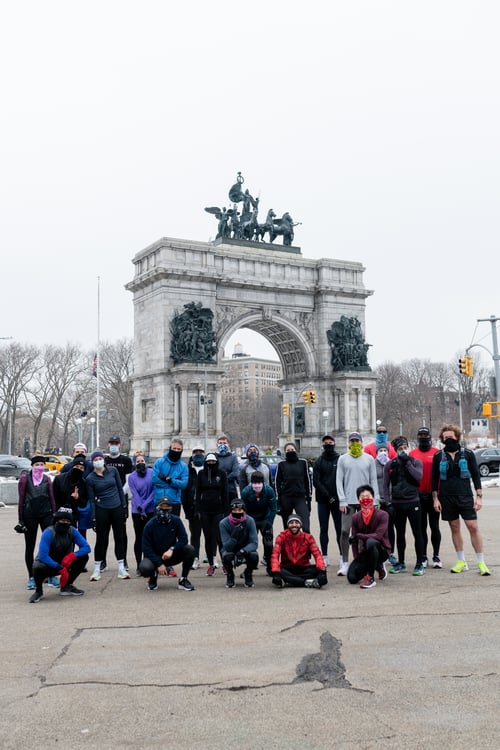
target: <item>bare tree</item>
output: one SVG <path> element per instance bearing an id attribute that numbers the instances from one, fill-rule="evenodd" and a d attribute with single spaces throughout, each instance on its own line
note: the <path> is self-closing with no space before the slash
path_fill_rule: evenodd
<path id="1" fill-rule="evenodd" d="M 24 406 L 26 389 L 38 366 L 39 351 L 37 347 L 14 342 L 8 346 L 0 349 L 0 422 L 2 451 L 14 450 L 16 445 L 16 418 L 19 408 Z"/>

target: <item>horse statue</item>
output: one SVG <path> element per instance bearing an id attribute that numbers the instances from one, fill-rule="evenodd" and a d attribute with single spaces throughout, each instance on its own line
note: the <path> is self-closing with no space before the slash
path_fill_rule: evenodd
<path id="1" fill-rule="evenodd" d="M 294 226 L 298 225 L 293 223 L 292 218 L 288 212 L 285 212 L 280 219 L 273 218 L 273 223 L 269 233 L 269 240 L 271 244 L 275 240 L 277 236 L 282 235 L 283 237 L 283 246 L 291 246 L 294 238 Z M 274 211 L 273 213 L 275 217 Z"/>

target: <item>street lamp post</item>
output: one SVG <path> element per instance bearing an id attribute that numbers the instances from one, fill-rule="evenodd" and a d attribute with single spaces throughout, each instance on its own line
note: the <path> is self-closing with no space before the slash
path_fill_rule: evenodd
<path id="1" fill-rule="evenodd" d="M 324 434 L 326 435 L 328 432 L 328 422 L 329 414 L 328 410 L 324 410 L 322 413 L 323 421 Z"/>
<path id="2" fill-rule="evenodd" d="M 78 418 L 75 420 L 77 427 L 78 441 L 76 442 L 82 442 L 82 419 Z"/>
<path id="3" fill-rule="evenodd" d="M 91 452 L 93 452 L 95 448 L 95 431 L 94 433 L 95 428 L 96 418 L 92 416 L 89 420 L 91 427 Z"/>

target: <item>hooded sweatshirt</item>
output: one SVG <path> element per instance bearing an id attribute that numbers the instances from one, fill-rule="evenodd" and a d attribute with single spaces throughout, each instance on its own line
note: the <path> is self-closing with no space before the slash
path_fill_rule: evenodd
<path id="1" fill-rule="evenodd" d="M 214 465 L 209 465 L 205 459 L 204 468 L 198 473 L 196 483 L 196 493 L 195 504 L 197 512 L 202 513 L 209 513 L 226 515 L 229 509 L 227 474 L 219 467 L 218 459 Z"/>

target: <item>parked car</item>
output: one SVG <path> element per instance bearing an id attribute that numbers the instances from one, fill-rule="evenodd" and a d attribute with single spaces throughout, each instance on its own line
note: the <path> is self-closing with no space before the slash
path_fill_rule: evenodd
<path id="1" fill-rule="evenodd" d="M 60 471 L 63 466 L 67 463 L 72 461 L 71 457 L 64 455 L 46 455 L 46 469 L 50 471 Z"/>
<path id="2" fill-rule="evenodd" d="M 500 465 L 500 448 L 489 447 L 475 450 L 474 452 L 478 466 L 479 472 L 482 477 L 486 477 L 491 473 L 498 473 Z"/>
<path id="3" fill-rule="evenodd" d="M 21 474 L 31 469 L 31 463 L 28 458 L 5 454 L 0 454 L 0 477 L 20 479 Z"/>

